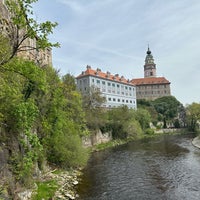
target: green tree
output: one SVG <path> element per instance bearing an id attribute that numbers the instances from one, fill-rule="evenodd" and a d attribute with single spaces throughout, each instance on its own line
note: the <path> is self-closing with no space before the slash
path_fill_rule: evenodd
<path id="1" fill-rule="evenodd" d="M 136 111 L 132 109 L 128 109 L 128 107 L 126 106 L 120 106 L 122 107 L 112 108 L 112 109 L 108 111 L 108 121 L 106 125 L 106 129 L 112 132 L 112 136 L 114 139 L 118 139 L 135 138 L 142 134 L 142 130 L 141 126 L 139 122 L 136 118 Z"/>
<path id="2" fill-rule="evenodd" d="M 140 108 L 135 112 L 135 119 L 139 122 L 141 127 L 143 131 L 148 128 L 149 128 L 149 125 L 151 121 L 151 117 L 148 111 L 149 110 L 147 110 Z"/>
<path id="3" fill-rule="evenodd" d="M 162 121 L 163 121 L 165 125 L 165 127 L 167 122 L 173 122 L 176 117 L 177 119 L 179 108 L 182 105 L 175 97 L 171 96 L 166 96 L 157 99 L 153 101 L 152 100 L 152 104 L 157 112 L 158 112 Z"/>
<path id="4" fill-rule="evenodd" d="M 86 93 L 82 95 L 83 97 L 83 107 L 85 112 L 86 120 L 87 127 L 91 130 L 97 130 L 102 126 L 104 125 L 105 121 L 105 111 L 102 107 L 103 103 L 107 100 L 102 95 L 98 88 L 97 88 L 93 86 L 89 88 L 89 89 Z"/>
<path id="5" fill-rule="evenodd" d="M 195 132 L 196 131 L 199 129 L 198 123 L 200 120 L 200 104 L 198 103 L 193 103 L 189 105 L 186 108 L 186 113 L 187 125 L 189 129 L 190 130 Z"/>
<path id="6" fill-rule="evenodd" d="M 82 104 L 80 95 L 73 86 L 73 82 L 69 83 L 65 78 L 69 76 L 64 76 L 61 80 L 57 71 L 51 67 L 48 67 L 43 70 L 45 70 L 46 76 L 47 90 L 44 92 L 40 90 L 36 92 L 35 100 L 39 109 L 38 128 L 38 133 L 44 147 L 46 156 L 48 161 L 63 167 L 69 167 L 81 165 L 86 162 L 87 156 L 87 152 L 82 146 L 81 140 L 81 136 L 86 133 L 84 113 L 82 109 Z"/>
<path id="7" fill-rule="evenodd" d="M 2 65 L 6 63 L 16 55 L 17 53 L 29 50 L 37 50 L 54 47 L 58 47 L 60 45 L 57 43 L 53 43 L 49 42 L 48 36 L 53 33 L 53 29 L 57 26 L 57 23 L 53 23 L 49 21 L 39 23 L 34 19 L 33 15 L 32 4 L 38 1 L 36 0 L 7 0 L 6 3 L 9 13 L 10 17 L 8 23 L 4 24 L 7 28 L 7 32 L 4 33 L 6 38 L 8 39 L 11 47 L 11 51 L 8 57 L 7 55 L 3 60 L 0 60 L 0 65 Z M 29 45 L 23 42 L 29 39 L 35 40 L 36 44 L 37 45 Z M 0 14 L 0 19 L 2 19 L 5 17 Z"/>

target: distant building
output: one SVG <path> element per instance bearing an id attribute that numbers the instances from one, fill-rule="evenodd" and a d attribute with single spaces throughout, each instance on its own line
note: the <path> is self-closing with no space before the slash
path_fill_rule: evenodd
<path id="1" fill-rule="evenodd" d="M 76 78 L 77 82 L 77 86 L 78 88 L 81 92 L 83 94 L 87 92 L 91 86 L 93 86 L 99 89 L 102 94 L 106 99 L 106 101 L 103 106 L 103 107 L 110 108 L 116 107 L 124 105 L 129 106 L 127 107 L 136 109 L 136 90 L 135 85 L 134 85 L 128 80 L 126 80 L 122 75 L 121 78 L 118 74 L 114 75 L 113 75 L 109 72 L 104 73 L 99 69 L 94 70 L 89 66 L 88 65 L 86 71 L 84 71 Z"/>
<path id="2" fill-rule="evenodd" d="M 142 99 L 153 100 L 157 98 L 165 96 L 169 96 L 171 95 L 170 88 L 170 82 L 164 77 L 157 77 L 156 72 L 156 65 L 154 62 L 153 55 L 152 55 L 150 50 L 148 46 L 147 54 L 145 59 L 144 72 L 144 78 L 140 78 L 132 79 L 131 82 L 132 84 L 136 85 L 136 93 L 137 99 Z"/>
<path id="3" fill-rule="evenodd" d="M 21 49 L 17 52 L 17 56 L 23 57 L 25 59 L 33 61 L 37 64 L 41 66 L 50 65 L 52 65 L 52 53 L 51 48 L 47 48 L 44 50 L 39 50 L 36 48 L 36 44 L 37 38 L 28 38 L 24 40 L 20 46 Z M 9 38 L 11 42 L 15 42 L 13 41 L 19 38 L 20 40 L 24 34 L 26 33 L 26 30 L 18 30 L 11 22 L 11 15 L 8 10 L 5 3 L 7 1 L 5 0 L 0 0 L 0 33 L 4 34 L 5 36 Z"/>

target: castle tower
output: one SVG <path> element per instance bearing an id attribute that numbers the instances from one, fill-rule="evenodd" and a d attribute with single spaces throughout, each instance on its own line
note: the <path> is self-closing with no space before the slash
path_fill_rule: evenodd
<path id="1" fill-rule="evenodd" d="M 156 64 L 154 62 L 153 55 L 152 55 L 150 50 L 148 45 L 148 47 L 147 54 L 145 59 L 144 72 L 144 78 L 149 77 L 156 77 Z"/>

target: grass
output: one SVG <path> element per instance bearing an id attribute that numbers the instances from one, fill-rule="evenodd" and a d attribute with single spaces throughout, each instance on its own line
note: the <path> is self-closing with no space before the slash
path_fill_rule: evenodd
<path id="1" fill-rule="evenodd" d="M 98 151 L 109 148 L 124 144 L 128 141 L 127 140 L 123 140 L 117 139 L 119 140 L 112 140 L 108 142 L 99 144 L 94 146 L 92 150 L 92 151 L 95 150 L 93 151 Z"/>
<path id="2" fill-rule="evenodd" d="M 32 199 L 35 200 L 47 200 L 51 199 L 54 195 L 58 187 L 57 182 L 54 180 L 51 180 L 43 182 L 38 182 L 37 185 L 38 187 L 36 193 Z"/>

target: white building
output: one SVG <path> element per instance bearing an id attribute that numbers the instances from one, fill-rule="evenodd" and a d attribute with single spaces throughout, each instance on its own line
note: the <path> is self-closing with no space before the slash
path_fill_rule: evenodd
<path id="1" fill-rule="evenodd" d="M 106 101 L 103 106 L 109 108 L 125 105 L 129 108 L 131 108 L 136 109 L 137 105 L 136 104 L 136 88 L 134 84 L 133 84 L 128 80 L 126 80 L 122 75 L 121 78 L 118 74 L 114 75 L 113 75 L 109 72 L 104 73 L 99 69 L 94 70 L 89 66 L 88 65 L 86 71 L 84 71 L 76 78 L 77 82 L 77 87 L 83 94 L 87 92 L 90 87 L 93 86 L 99 89 L 102 94 L 106 99 Z"/>

